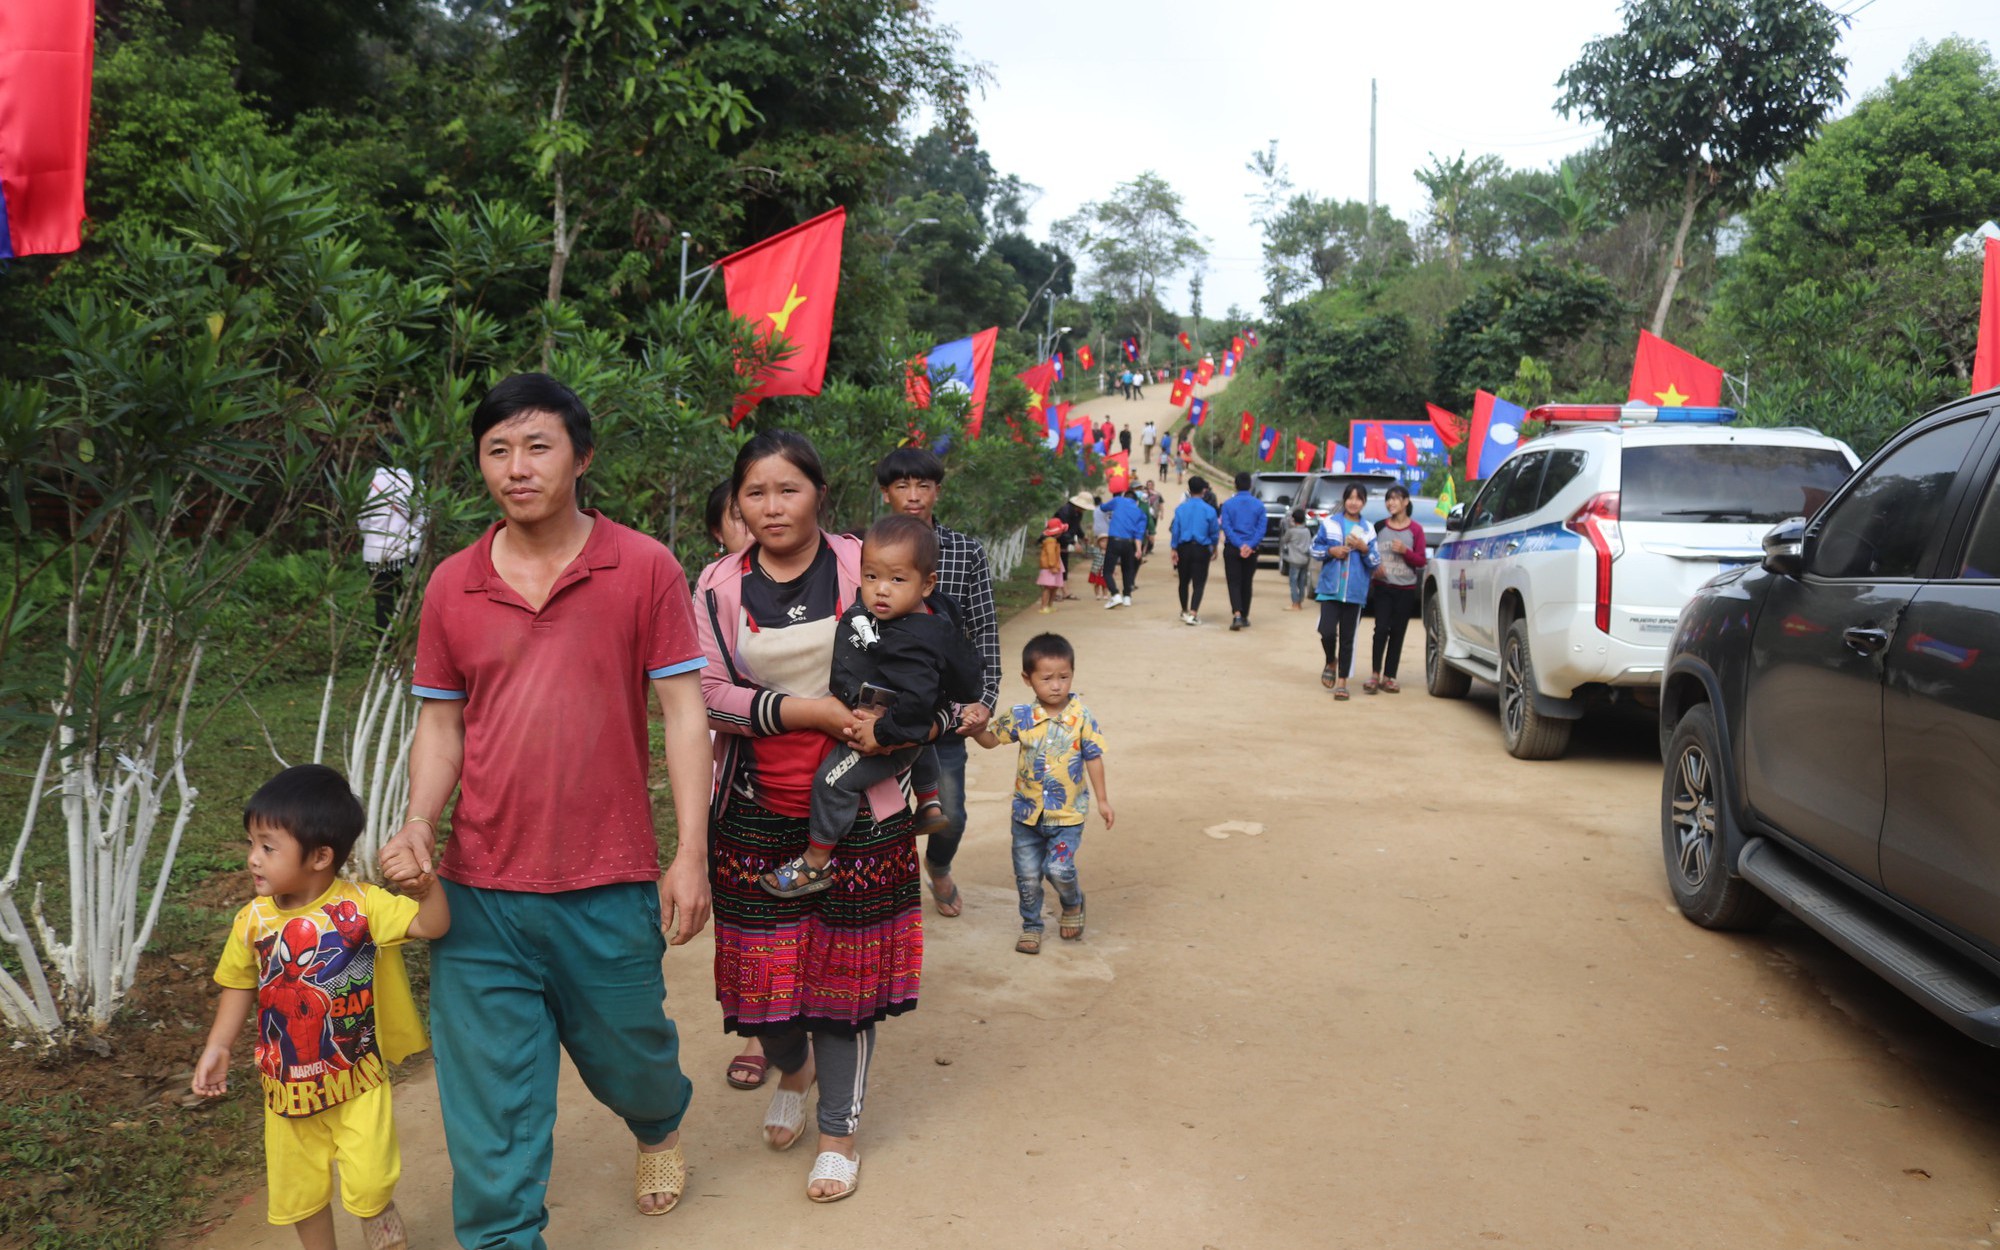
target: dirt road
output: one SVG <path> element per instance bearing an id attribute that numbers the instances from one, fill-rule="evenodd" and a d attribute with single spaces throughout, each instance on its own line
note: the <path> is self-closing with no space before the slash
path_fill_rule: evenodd
<path id="1" fill-rule="evenodd" d="M 770 1154 L 757 1141 L 765 1096 L 728 1090 L 705 939 L 668 955 L 670 998 L 699 1094 L 685 1129 L 695 1177 L 682 1208 L 660 1221 L 632 1213 L 629 1137 L 572 1079 L 565 1085 L 549 1238 L 556 1246 L 1209 1247 L 1951 1247 L 1991 1245 L 2000 1154 L 1993 1061 L 1794 925 L 1752 937 L 1711 935 L 1680 920 L 1662 882 L 1657 826 L 1659 768 L 1649 726 L 1615 718 L 1585 722 L 1569 760 L 1527 765 L 1504 755 L 1487 689 L 1460 703 L 1420 693 L 1421 639 L 1409 639 L 1405 693 L 1336 704 L 1320 688 L 1311 613 L 1284 613 L 1279 575 L 1260 573 L 1253 630 L 1180 625 L 1164 556 L 1144 566 L 1134 607 L 1105 612 L 1086 600 L 1006 625 L 1003 655 L 1045 626 L 1068 634 L 1079 651 L 1078 686 L 1106 727 L 1117 828 L 1093 822 L 1080 849 L 1092 929 L 1081 944 L 1051 941 L 1038 958 L 1012 953 L 1017 924 L 1005 826 L 1010 757 L 974 751 L 962 919 L 929 917 L 923 1008 L 883 1027 L 862 1140 L 862 1187 L 851 1201 L 815 1208 L 802 1195 L 810 1153 Z M 400 1200 L 419 1246 L 450 1245 L 448 1178 L 433 1089 L 420 1079 L 397 1089 L 406 1170 Z M 217 1248 L 293 1246 L 291 1233 L 263 1226 L 260 1194 L 208 1243 Z"/>

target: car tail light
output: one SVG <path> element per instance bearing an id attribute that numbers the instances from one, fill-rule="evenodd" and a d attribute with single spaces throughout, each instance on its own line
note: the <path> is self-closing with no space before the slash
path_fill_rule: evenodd
<path id="1" fill-rule="evenodd" d="M 1613 562 L 1623 553 L 1622 536 L 1619 520 L 1620 492 L 1602 492 L 1591 497 L 1564 523 L 1564 528 L 1583 537 L 1596 553 L 1595 624 L 1601 632 L 1609 633 L 1612 573 Z"/>

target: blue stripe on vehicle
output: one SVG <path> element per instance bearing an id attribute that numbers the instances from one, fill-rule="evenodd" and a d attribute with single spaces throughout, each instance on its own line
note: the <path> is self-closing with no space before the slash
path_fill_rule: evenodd
<path id="1" fill-rule="evenodd" d="M 696 657 L 686 661 L 658 668 L 646 670 L 648 679 L 659 679 L 704 668 L 707 664 L 706 657 Z"/>
<path id="2" fill-rule="evenodd" d="M 1521 545 L 1512 555 L 1578 548 L 1582 543 L 1582 537 L 1566 529 L 1560 521 L 1520 530 L 1502 531 L 1475 539 L 1455 539 L 1444 544 L 1436 554 L 1438 559 L 1449 560 L 1480 558 L 1496 558 L 1500 553 L 1500 548 L 1508 541 L 1518 540 Z"/>

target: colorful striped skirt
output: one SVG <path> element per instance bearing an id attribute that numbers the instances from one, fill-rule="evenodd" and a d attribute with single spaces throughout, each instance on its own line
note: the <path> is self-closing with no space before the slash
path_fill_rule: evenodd
<path id="1" fill-rule="evenodd" d="M 758 877 L 807 848 L 807 820 L 775 813 L 736 795 L 710 832 L 716 988 L 726 1030 L 753 1037 L 801 1024 L 810 1029 L 854 1030 L 914 1009 L 918 999 L 923 947 L 918 859 L 908 813 L 877 826 L 865 808 L 835 852 L 835 879 L 830 889 L 792 900 L 776 899 L 761 888 Z"/>

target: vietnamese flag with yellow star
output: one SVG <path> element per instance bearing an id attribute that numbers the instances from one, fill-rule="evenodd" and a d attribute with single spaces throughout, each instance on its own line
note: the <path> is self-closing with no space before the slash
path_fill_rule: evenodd
<path id="1" fill-rule="evenodd" d="M 796 350 L 769 367 L 751 390 L 739 398 L 732 425 L 762 398 L 775 395 L 819 395 L 825 375 L 839 278 L 846 209 L 839 207 L 715 262 L 724 277 L 728 307 L 734 315 L 752 323 L 760 336 L 780 336 Z"/>
<path id="2" fill-rule="evenodd" d="M 1633 401 L 1664 407 L 1716 407 L 1721 405 L 1724 370 L 1642 329 L 1627 397 Z"/>
<path id="3" fill-rule="evenodd" d="M 1087 344 L 1079 346 L 1076 350 L 1077 359 L 1082 367 L 1087 370 L 1094 367 L 1094 357 L 1091 349 Z"/>
<path id="4" fill-rule="evenodd" d="M 1244 410 L 1241 415 L 1240 441 L 1245 444 L 1252 442 L 1254 421 L 1252 413 Z"/>

